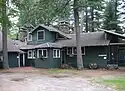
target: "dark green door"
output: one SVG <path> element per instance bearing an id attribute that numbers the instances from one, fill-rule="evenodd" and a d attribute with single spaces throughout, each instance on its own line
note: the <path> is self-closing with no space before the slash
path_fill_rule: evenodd
<path id="1" fill-rule="evenodd" d="M 23 67 L 23 54 L 20 54 L 20 67 Z"/>
<path id="2" fill-rule="evenodd" d="M 122 50 L 119 50 L 119 58 L 118 65 L 121 66 L 125 66 L 125 50 L 124 49 L 120 49 Z"/>

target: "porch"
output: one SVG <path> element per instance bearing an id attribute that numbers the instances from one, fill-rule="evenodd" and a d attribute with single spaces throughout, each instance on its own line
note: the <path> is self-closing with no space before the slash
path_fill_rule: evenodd
<path id="1" fill-rule="evenodd" d="M 120 67 L 125 67 L 125 43 L 111 43 L 108 47 L 108 59 L 107 64 L 115 64 L 119 66 Z"/>

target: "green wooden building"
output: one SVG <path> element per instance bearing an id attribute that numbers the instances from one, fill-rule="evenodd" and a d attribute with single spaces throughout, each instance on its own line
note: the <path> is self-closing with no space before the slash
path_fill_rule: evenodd
<path id="1" fill-rule="evenodd" d="M 24 62 L 22 62 L 23 60 L 23 56 L 21 57 L 20 55 L 25 55 L 24 52 L 25 51 L 21 51 L 19 45 L 18 46 L 19 43 L 24 45 L 24 43 L 19 42 L 21 41 L 12 40 L 8 38 L 7 42 L 8 54 L 8 59 L 9 67 L 11 68 L 16 67 L 20 67 L 22 63 L 22 67 Z M 0 68 L 3 68 L 3 60 L 2 47 L 2 32 L 0 32 Z M 22 57 L 22 60 L 19 59 L 21 59 Z"/>
<path id="2" fill-rule="evenodd" d="M 68 64 L 74 67 L 78 66 L 77 65 L 76 58 L 76 39 L 75 34 L 66 34 L 63 32 L 52 27 L 53 26 L 38 25 L 38 26 L 28 33 L 27 40 L 27 45 L 21 47 L 20 49 L 25 52 L 25 54 L 23 58 L 23 62 L 25 63 L 25 66 L 31 66 L 39 68 L 59 68 L 61 64 Z M 125 41 L 124 43 L 125 36 L 122 35 L 111 31 L 104 30 L 100 29 L 102 30 L 99 32 L 81 33 L 81 43 L 82 49 L 81 47 L 82 52 L 83 62 L 84 67 L 89 67 L 87 66 L 91 63 L 97 63 L 98 67 L 106 67 L 107 64 L 116 64 L 120 66 L 125 66 Z"/>
<path id="3" fill-rule="evenodd" d="M 75 34 L 66 34 L 63 32 L 51 26 L 39 25 L 29 32 L 26 38 L 27 39 L 25 43 L 17 40 L 14 40 L 8 39 L 8 56 L 9 66 L 12 67 L 19 67 L 30 66 L 38 68 L 58 68 L 62 65 L 60 64 L 67 64 L 74 67 L 77 67 L 76 56 L 77 53 L 76 48 L 76 38 Z M 121 34 L 116 33 L 112 31 L 109 31 L 101 29 L 100 30 L 99 32 L 81 33 L 81 38 L 80 42 L 82 47 L 81 50 L 82 51 L 83 63 L 84 67 L 88 67 L 90 63 L 95 63 L 99 66 L 97 67 L 106 67 L 108 63 L 109 64 L 115 64 L 119 66 L 125 66 L 125 36 Z M 2 34 L 0 31 L 0 66 L 2 69 L 3 63 L 2 57 L 3 59 L 2 50 Z"/>

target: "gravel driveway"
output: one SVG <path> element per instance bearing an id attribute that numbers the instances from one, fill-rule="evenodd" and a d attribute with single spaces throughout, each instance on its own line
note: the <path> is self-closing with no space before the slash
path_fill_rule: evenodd
<path id="1" fill-rule="evenodd" d="M 52 77 L 43 75 L 34 74 L 28 73 L 29 74 L 21 73 L 4 73 L 0 74 L 0 91 L 113 91 L 112 89 L 102 86 L 101 86 L 97 84 L 95 86 L 95 84 L 93 85 L 88 82 L 87 79 L 86 79 L 79 77 L 64 77 L 60 78 L 56 77 Z"/>

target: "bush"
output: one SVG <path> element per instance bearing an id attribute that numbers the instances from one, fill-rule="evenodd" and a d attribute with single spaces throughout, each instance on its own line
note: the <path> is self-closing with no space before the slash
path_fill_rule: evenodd
<path id="1" fill-rule="evenodd" d="M 98 67 L 99 66 L 95 63 L 90 63 L 89 66 L 90 69 L 97 69 Z"/>

